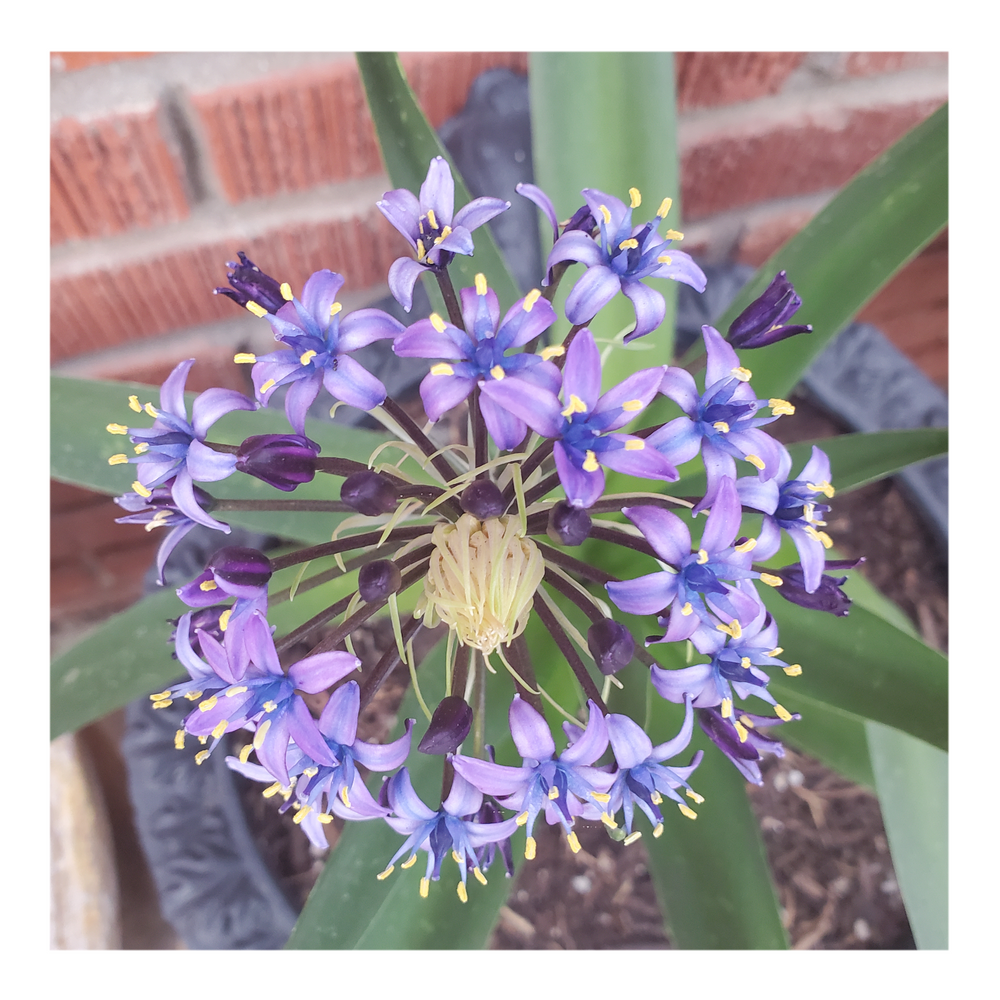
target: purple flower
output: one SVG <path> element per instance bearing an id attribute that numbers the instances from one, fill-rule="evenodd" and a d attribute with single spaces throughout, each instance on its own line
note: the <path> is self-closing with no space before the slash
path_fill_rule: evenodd
<path id="1" fill-rule="evenodd" d="M 728 329 L 726 339 L 735 349 L 749 349 L 767 346 L 798 334 L 812 332 L 812 325 L 787 325 L 786 321 L 792 317 L 803 304 L 782 269 L 772 280 L 767 289 L 736 318 Z"/>
<path id="2" fill-rule="evenodd" d="M 763 526 L 757 541 L 756 558 L 764 561 L 779 551 L 781 530 L 787 531 L 792 539 L 800 557 L 806 593 L 813 593 L 819 586 L 825 559 L 825 550 L 833 545 L 828 533 L 820 529 L 827 523 L 820 519 L 830 506 L 818 501 L 818 497 L 833 498 L 834 489 L 830 482 L 830 464 L 827 455 L 814 445 L 810 459 L 796 479 L 789 480 L 792 459 L 786 449 L 781 448 L 781 458 L 777 474 L 773 479 L 761 483 L 756 476 L 737 479 L 736 487 L 742 503 L 764 513 Z"/>
<path id="3" fill-rule="evenodd" d="M 481 822 L 476 818 L 483 803 L 482 793 L 456 772 L 450 791 L 438 810 L 431 810 L 417 795 L 412 786 L 407 768 L 403 767 L 382 789 L 393 814 L 385 820 L 397 832 L 408 836 L 378 878 L 383 880 L 393 871 L 396 861 L 405 854 L 411 855 L 402 867 L 408 867 L 415 862 L 418 850 L 427 852 L 427 867 L 420 884 L 420 895 L 427 897 L 430 880 L 439 881 L 442 862 L 450 853 L 456 860 L 461 875 L 457 889 L 459 897 L 464 903 L 467 899 L 466 881 L 469 870 L 485 885 L 480 849 L 486 845 L 498 843 L 510 837 L 517 827 L 516 819 L 497 822 Z"/>
<path id="4" fill-rule="evenodd" d="M 356 310 L 341 320 L 342 305 L 334 300 L 345 280 L 341 275 L 325 269 L 313 273 L 304 285 L 301 301 L 293 296 L 287 283 L 280 286 L 285 302 L 274 313 L 252 302 L 246 306 L 257 315 L 265 317 L 274 331 L 275 338 L 289 348 L 264 355 L 238 354 L 235 359 L 241 363 L 254 363 L 252 378 L 259 398 L 266 404 L 275 388 L 289 386 L 285 399 L 285 413 L 296 434 L 304 436 L 304 420 L 309 407 L 316 398 L 322 385 L 336 399 L 364 410 L 370 410 L 384 402 L 386 391 L 382 383 L 351 357 L 350 353 L 381 339 L 393 338 L 403 331 L 404 326 L 388 314 L 378 309 Z"/>
<path id="5" fill-rule="evenodd" d="M 160 407 L 147 403 L 143 406 L 135 395 L 129 398 L 129 408 L 138 413 L 145 412 L 155 420 L 149 429 L 110 424 L 106 427 L 110 433 L 128 435 L 135 446 L 135 456 L 119 454 L 108 459 L 111 465 L 130 463 L 139 465 L 138 476 L 132 489 L 141 496 L 149 497 L 153 488 L 170 483 L 171 495 L 177 508 L 194 522 L 229 533 L 229 527 L 213 518 L 202 508 L 194 491 L 194 481 L 213 482 L 227 478 L 235 470 L 236 458 L 231 454 L 218 452 L 203 443 L 209 428 L 224 415 L 234 410 L 255 410 L 258 403 L 233 390 L 213 387 L 200 394 L 193 403 L 191 422 L 187 419 L 184 391 L 187 375 L 195 360 L 191 358 L 178 364 L 160 387 Z"/>
<path id="6" fill-rule="evenodd" d="M 618 607 L 630 614 L 655 614 L 672 606 L 669 622 L 661 617 L 659 623 L 667 626 L 667 633 L 658 642 L 672 642 L 689 638 L 703 622 L 734 635 L 755 619 L 762 605 L 749 583 L 749 592 L 723 581 L 748 581 L 760 575 L 750 568 L 749 547 L 732 547 L 741 523 L 741 508 L 732 479 L 724 478 L 706 522 L 699 549 L 693 553 L 689 528 L 678 516 L 662 508 L 646 506 L 623 508 L 623 512 L 640 530 L 658 556 L 669 568 L 631 580 L 606 583 L 608 594 Z"/>
<path id="7" fill-rule="evenodd" d="M 627 474 L 672 482 L 679 477 L 673 464 L 641 438 L 631 435 L 613 433 L 636 417 L 656 395 L 665 370 L 664 366 L 640 370 L 604 394 L 600 395 L 601 375 L 600 353 L 590 331 L 585 328 L 579 331 L 568 348 L 563 376 L 563 404 L 551 390 L 529 386 L 522 380 L 504 380 L 485 383 L 483 394 L 521 419 L 543 436 L 557 439 L 554 450 L 556 468 L 567 498 L 574 506 L 589 507 L 601 496 L 605 481 L 602 466 Z"/>
<path id="8" fill-rule="evenodd" d="M 784 747 L 780 742 L 760 732 L 758 727 L 779 725 L 785 721 L 798 720 L 802 717 L 798 713 L 790 715 L 788 720 L 741 713 L 738 719 L 726 719 L 714 708 L 697 709 L 698 722 L 703 730 L 731 761 L 749 782 L 759 785 L 764 785 L 759 764 L 763 753 L 769 753 L 779 757 L 784 757 Z"/>
<path id="9" fill-rule="evenodd" d="M 555 321 L 557 315 L 550 303 L 536 289 L 514 304 L 501 321 L 497 296 L 481 275 L 476 275 L 476 287 L 461 289 L 461 306 L 466 332 L 434 314 L 413 324 L 393 343 L 394 352 L 401 357 L 442 358 L 443 362 L 433 366 L 421 383 L 420 391 L 428 419 L 435 421 L 467 397 L 475 386 L 513 378 L 529 396 L 541 387 L 553 394 L 558 392 L 562 380 L 558 368 L 543 356 L 530 353 L 507 354 L 511 349 L 522 346 L 537 337 Z M 501 450 L 513 449 L 524 437 L 528 429 L 524 421 L 484 394 L 480 400 L 480 408 L 490 434 Z"/>
<path id="10" fill-rule="evenodd" d="M 475 199 L 454 214 L 454 182 L 448 162 L 439 156 L 431 160 L 426 178 L 420 189 L 419 198 L 404 188 L 386 192 L 376 205 L 385 217 L 407 240 L 417 255 L 417 260 L 404 256 L 394 261 L 388 273 L 388 283 L 393 296 L 407 312 L 411 309 L 413 287 L 418 277 L 427 270 L 440 271 L 446 268 L 455 254 L 473 255 L 474 247 L 471 232 L 510 207 L 510 203 L 498 198 L 483 197 Z"/>
<path id="11" fill-rule="evenodd" d="M 453 757 L 454 770 L 482 792 L 494 796 L 502 807 L 518 811 L 517 824 L 527 827 L 526 856 L 529 860 L 535 855 L 535 839 L 531 836 L 537 815 L 543 811 L 549 824 L 561 823 L 573 850 L 579 850 L 579 843 L 572 829 L 575 816 L 579 815 L 609 788 L 614 777 L 592 765 L 604 752 L 608 745 L 608 730 L 604 716 L 593 701 L 588 702 L 589 714 L 587 727 L 573 744 L 558 757 L 550 729 L 544 717 L 516 694 L 509 712 L 510 735 L 523 759 L 522 767 L 512 767 L 461 755 Z"/>
<path id="12" fill-rule="evenodd" d="M 746 460 L 756 468 L 760 479 L 769 480 L 778 474 L 782 450 L 778 442 L 757 428 L 773 421 L 781 414 L 794 412 L 794 408 L 782 399 L 758 400 L 748 383 L 752 373 L 741 366 L 734 351 L 714 328 L 704 325 L 703 332 L 707 353 L 705 392 L 699 395 L 692 375 L 684 369 L 668 366 L 659 390 L 676 402 L 686 414 L 665 424 L 646 439 L 648 444 L 662 453 L 676 465 L 689 461 L 701 451 L 706 471 L 708 487 L 705 497 L 693 508 L 696 514 L 712 506 L 718 484 L 723 476 L 736 480 L 736 459 Z M 761 406 L 772 406 L 772 416 L 759 418 L 754 415 Z"/>
<path id="13" fill-rule="evenodd" d="M 267 312 L 276 313 L 285 302 L 281 284 L 277 280 L 261 271 L 246 255 L 243 251 L 238 251 L 239 263 L 227 261 L 227 266 L 234 270 L 226 276 L 231 288 L 214 288 L 214 294 L 227 296 L 241 306 L 249 308 L 258 316 L 260 307 Z M 253 309 L 249 303 L 256 305 L 258 309 Z"/>
<path id="14" fill-rule="evenodd" d="M 688 254 L 669 248 L 672 240 L 682 238 L 680 233 L 669 229 L 666 240 L 657 233 L 658 226 L 669 210 L 672 200 L 665 199 L 652 220 L 644 225 L 632 227 L 632 212 L 641 202 L 639 191 L 634 188 L 630 190 L 630 207 L 613 196 L 595 189 L 584 189 L 582 193 L 600 232 L 597 239 L 582 231 L 568 231 L 555 242 L 546 262 L 547 270 L 560 261 L 571 260 L 584 263 L 587 269 L 574 286 L 566 300 L 565 315 L 572 324 L 587 324 L 620 290 L 632 301 L 636 316 L 636 327 L 623 339 L 627 342 L 649 333 L 662 323 L 665 313 L 665 301 L 661 293 L 646 286 L 643 280 L 652 277 L 681 281 L 702 292 L 706 285 L 705 275 Z"/>
<path id="15" fill-rule="evenodd" d="M 799 563 L 774 571 L 776 575 L 783 581 L 776 591 L 788 601 L 806 608 L 823 611 L 839 616 L 847 616 L 852 601 L 840 588 L 847 580 L 847 576 L 835 577 L 824 574 L 820 577 L 819 585 L 812 591 L 806 591 L 803 567 Z M 826 569 L 852 570 L 865 561 L 865 556 L 854 560 L 834 560 L 826 563 Z"/>

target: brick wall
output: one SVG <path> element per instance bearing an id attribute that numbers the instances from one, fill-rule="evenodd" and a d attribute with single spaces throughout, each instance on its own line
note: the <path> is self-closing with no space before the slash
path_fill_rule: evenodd
<path id="1" fill-rule="evenodd" d="M 349 53 L 53 53 L 51 125 L 52 361 L 64 373 L 159 382 L 181 356 L 198 356 L 189 387 L 199 390 L 214 384 L 244 389 L 245 372 L 230 363 L 234 349 L 267 349 L 271 331 L 210 290 L 225 280 L 224 264 L 239 248 L 296 287 L 315 269 L 328 266 L 346 276 L 345 307 L 356 307 L 386 295 L 385 270 L 402 249 L 398 237 L 373 206 L 387 187 L 353 59 Z M 947 97 L 947 56 L 933 53 L 681 53 L 677 69 L 686 248 L 707 259 L 760 263 L 823 206 L 838 186 L 941 104 Z M 64 624 L 100 617 L 133 601 L 159 539 L 133 526 L 106 526 L 117 511 L 109 500 L 64 486 L 53 487 L 53 604 Z M 866 307 L 861 316 L 876 323 L 940 385 L 947 381 L 947 236 L 935 242 Z M 493 66 L 527 72 L 526 53 L 409 53 L 402 61 L 429 120 L 438 126 L 462 108 L 471 80 Z"/>

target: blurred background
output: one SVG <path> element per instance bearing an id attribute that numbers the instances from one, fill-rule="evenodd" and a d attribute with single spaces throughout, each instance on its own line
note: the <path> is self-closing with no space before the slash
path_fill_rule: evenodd
<path id="1" fill-rule="evenodd" d="M 197 357 L 187 388 L 199 391 L 216 384 L 246 391 L 248 367 L 232 365 L 236 350 L 271 350 L 271 328 L 211 290 L 225 284 L 226 263 L 241 249 L 264 270 L 298 288 L 313 270 L 326 267 L 345 275 L 344 307 L 358 308 L 386 297 L 387 266 L 406 249 L 373 204 L 389 187 L 351 53 L 80 53 L 51 53 L 51 361 L 57 374 L 160 383 L 180 358 Z M 676 54 L 684 248 L 704 265 L 734 262 L 757 266 L 823 207 L 837 188 L 947 100 L 947 56 L 941 53 L 696 53 Z M 155 907 L 152 885 L 131 822 L 120 756 L 121 712 L 55 744 L 53 794 L 64 788 L 73 809 L 53 811 L 53 947 L 177 947 L 178 941 Z M 138 527 L 113 524 L 120 511 L 104 496 L 53 482 L 51 542 L 52 645 L 57 653 L 137 598 L 160 539 Z M 873 324 L 937 386 L 947 388 L 947 230 L 866 306 L 858 318 Z M 438 128 L 462 111 L 475 79 L 490 69 L 527 74 L 527 53 L 402 53 L 403 67 L 430 122 Z M 56 815 L 72 815 L 104 850 L 104 858 L 76 850 Z M 513 190 L 488 192 L 520 202 Z"/>

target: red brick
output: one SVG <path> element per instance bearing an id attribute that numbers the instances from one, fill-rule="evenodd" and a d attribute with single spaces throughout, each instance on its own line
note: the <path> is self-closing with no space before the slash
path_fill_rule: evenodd
<path id="1" fill-rule="evenodd" d="M 154 54 L 149 52 L 51 52 L 50 57 L 52 70 L 58 72 L 79 70 L 90 66 L 125 60 L 144 58 Z"/>
<path id="2" fill-rule="evenodd" d="M 736 130 L 731 123 L 682 147 L 681 166 L 685 220 L 689 222 L 737 207 L 839 187 L 941 104 L 941 99 L 931 98 L 903 104 L 878 107 L 846 107 L 822 114 L 801 113 L 794 118 L 758 127 L 750 117 Z"/>
<path id="3" fill-rule="evenodd" d="M 104 236 L 124 232 L 134 227 L 150 227 L 187 218 L 189 210 L 178 168 L 158 128 L 155 111 L 119 114 L 87 123 L 68 118 L 57 121 L 51 132 L 51 242 Z"/>
<path id="4" fill-rule="evenodd" d="M 948 57 L 946 52 L 853 52 L 844 54 L 839 68 L 840 72 L 848 76 L 866 76 L 897 72 L 910 69 L 935 68 L 947 65 Z"/>
<path id="5" fill-rule="evenodd" d="M 778 92 L 790 73 L 803 61 L 805 53 L 783 52 L 679 52 L 675 58 L 675 68 L 678 110 L 682 112 L 698 108 L 729 104 L 750 100 Z"/>

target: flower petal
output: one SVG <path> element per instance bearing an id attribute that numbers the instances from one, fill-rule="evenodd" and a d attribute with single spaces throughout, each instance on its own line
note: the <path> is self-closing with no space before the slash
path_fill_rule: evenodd
<path id="1" fill-rule="evenodd" d="M 623 512 L 642 533 L 657 554 L 663 561 L 676 567 L 680 567 L 681 563 L 692 551 L 690 532 L 686 525 L 677 515 L 658 507 L 637 505 L 623 508 Z"/>
<path id="2" fill-rule="evenodd" d="M 612 300 L 621 288 L 620 279 L 610 268 L 601 263 L 589 267 L 574 285 L 567 298 L 564 309 L 566 318 L 573 324 L 589 323 L 606 304 Z"/>
<path id="3" fill-rule="evenodd" d="M 509 712 L 509 722 L 511 735 L 518 751 L 524 759 L 533 759 L 541 762 L 551 759 L 555 754 L 555 745 L 548 725 L 544 717 L 518 695 L 514 696 Z"/>
<path id="4" fill-rule="evenodd" d="M 363 366 L 348 355 L 337 355 L 337 370 L 325 369 L 323 373 L 323 385 L 334 398 L 366 411 L 370 410 L 384 402 L 386 395 L 386 389 L 382 382 L 366 370 Z"/>
<path id="5" fill-rule="evenodd" d="M 605 585 L 609 596 L 616 606 L 627 613 L 641 615 L 659 613 L 676 597 L 678 576 L 664 571 L 660 571 L 626 581 L 610 582 Z"/>

